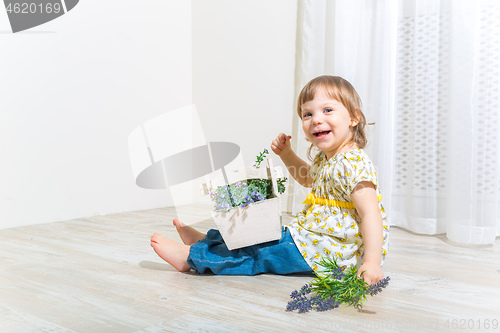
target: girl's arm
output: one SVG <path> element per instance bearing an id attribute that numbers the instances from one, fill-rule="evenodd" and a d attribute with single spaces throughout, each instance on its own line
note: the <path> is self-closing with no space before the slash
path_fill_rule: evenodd
<path id="1" fill-rule="evenodd" d="M 309 175 L 310 165 L 295 154 L 291 147 L 290 141 L 291 137 L 284 134 L 280 133 L 276 139 L 272 141 L 271 148 L 274 153 L 278 155 L 286 166 L 291 176 L 300 184 L 305 187 L 312 187 L 313 178 Z"/>
<path id="2" fill-rule="evenodd" d="M 351 198 L 361 219 L 361 232 L 364 244 L 364 256 L 363 263 L 358 270 L 358 274 L 369 284 L 374 284 L 385 277 L 381 269 L 381 261 L 383 241 L 383 222 L 382 217 L 378 203 L 375 186 L 370 182 L 365 181 L 359 183 L 354 189 L 351 194 Z"/>

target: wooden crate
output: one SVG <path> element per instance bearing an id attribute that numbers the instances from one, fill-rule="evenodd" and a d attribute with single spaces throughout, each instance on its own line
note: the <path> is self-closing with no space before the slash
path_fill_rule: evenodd
<path id="1" fill-rule="evenodd" d="M 203 185 L 205 195 L 219 186 L 220 186 L 250 179 L 271 179 L 273 187 L 273 197 L 269 199 L 252 203 L 245 207 L 234 207 L 228 210 L 221 211 L 215 210 L 212 213 L 212 217 L 216 224 L 226 244 L 230 250 L 280 239 L 281 237 L 281 197 L 278 191 L 277 178 L 282 176 L 282 172 L 281 167 L 273 168 L 272 159 L 268 158 L 268 167 L 249 167 L 242 169 L 227 172 L 225 178 L 210 179 Z"/>

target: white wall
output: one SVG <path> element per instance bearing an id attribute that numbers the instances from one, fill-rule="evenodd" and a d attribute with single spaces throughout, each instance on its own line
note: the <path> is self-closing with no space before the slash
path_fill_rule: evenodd
<path id="1" fill-rule="evenodd" d="M 188 104 L 196 103 L 207 141 L 230 141 L 240 145 L 246 164 L 251 164 L 262 149 L 268 148 L 272 139 L 280 132 L 291 133 L 294 92 L 295 36 L 297 2 L 288 0 L 209 0 L 151 0 L 146 3 L 138 0 L 82 1 L 72 11 L 60 18 L 25 32 L 11 34 L 5 11 L 0 10 L 0 215 L 0 228 L 4 228 L 119 212 L 173 205 L 168 191 L 141 189 L 135 185 L 130 166 L 127 143 L 129 133 L 143 122 L 163 113 Z"/>
<path id="2" fill-rule="evenodd" d="M 135 185 L 130 166 L 127 142 L 130 131 L 146 120 L 170 110 L 192 103 L 191 1 L 151 0 L 147 2 L 136 0 L 116 0 L 102 1 L 82 0 L 74 9 L 56 20 L 23 32 L 12 35 L 5 10 L 0 10 L 0 228 L 5 228 L 103 214 L 165 206 L 172 203 L 166 191 L 141 189 Z"/>
<path id="3" fill-rule="evenodd" d="M 285 0 L 258 0 L 252 1 L 236 0 L 192 0 L 193 16 L 193 100 L 197 107 L 207 140 L 212 141 L 230 141 L 236 143 L 241 147 L 245 162 L 248 166 L 253 163 L 257 154 L 265 148 L 269 149 L 271 141 L 281 132 L 291 133 L 294 91 L 295 48 L 297 1 Z M 281 163 L 278 157 L 274 156 L 273 160 Z"/>

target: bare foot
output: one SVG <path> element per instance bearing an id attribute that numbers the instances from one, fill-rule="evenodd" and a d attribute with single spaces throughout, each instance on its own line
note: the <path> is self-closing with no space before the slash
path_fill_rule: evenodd
<path id="1" fill-rule="evenodd" d="M 191 245 L 196 243 L 200 240 L 204 238 L 205 238 L 206 234 L 204 234 L 189 226 L 184 224 L 179 220 L 174 218 L 173 222 L 183 242 L 187 245 Z"/>
<path id="2" fill-rule="evenodd" d="M 170 264 L 179 271 L 184 272 L 189 271 L 191 268 L 189 264 L 187 263 L 187 259 L 189 254 L 190 246 L 178 243 L 172 240 L 167 238 L 160 234 L 156 233 L 151 236 L 151 245 L 157 254 L 164 260 Z"/>

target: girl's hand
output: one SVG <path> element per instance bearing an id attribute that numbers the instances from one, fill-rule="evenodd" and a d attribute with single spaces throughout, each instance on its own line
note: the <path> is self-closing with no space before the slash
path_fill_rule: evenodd
<path id="1" fill-rule="evenodd" d="M 282 152 L 287 151 L 292 148 L 290 142 L 291 136 L 289 136 L 283 133 L 280 133 L 276 139 L 274 139 L 271 145 L 271 148 L 274 153 L 279 156 Z"/>
<path id="2" fill-rule="evenodd" d="M 375 264 L 365 263 L 358 269 L 358 276 L 362 277 L 364 281 L 370 285 L 375 284 L 384 278 L 384 275 L 380 266 L 380 265 Z"/>

